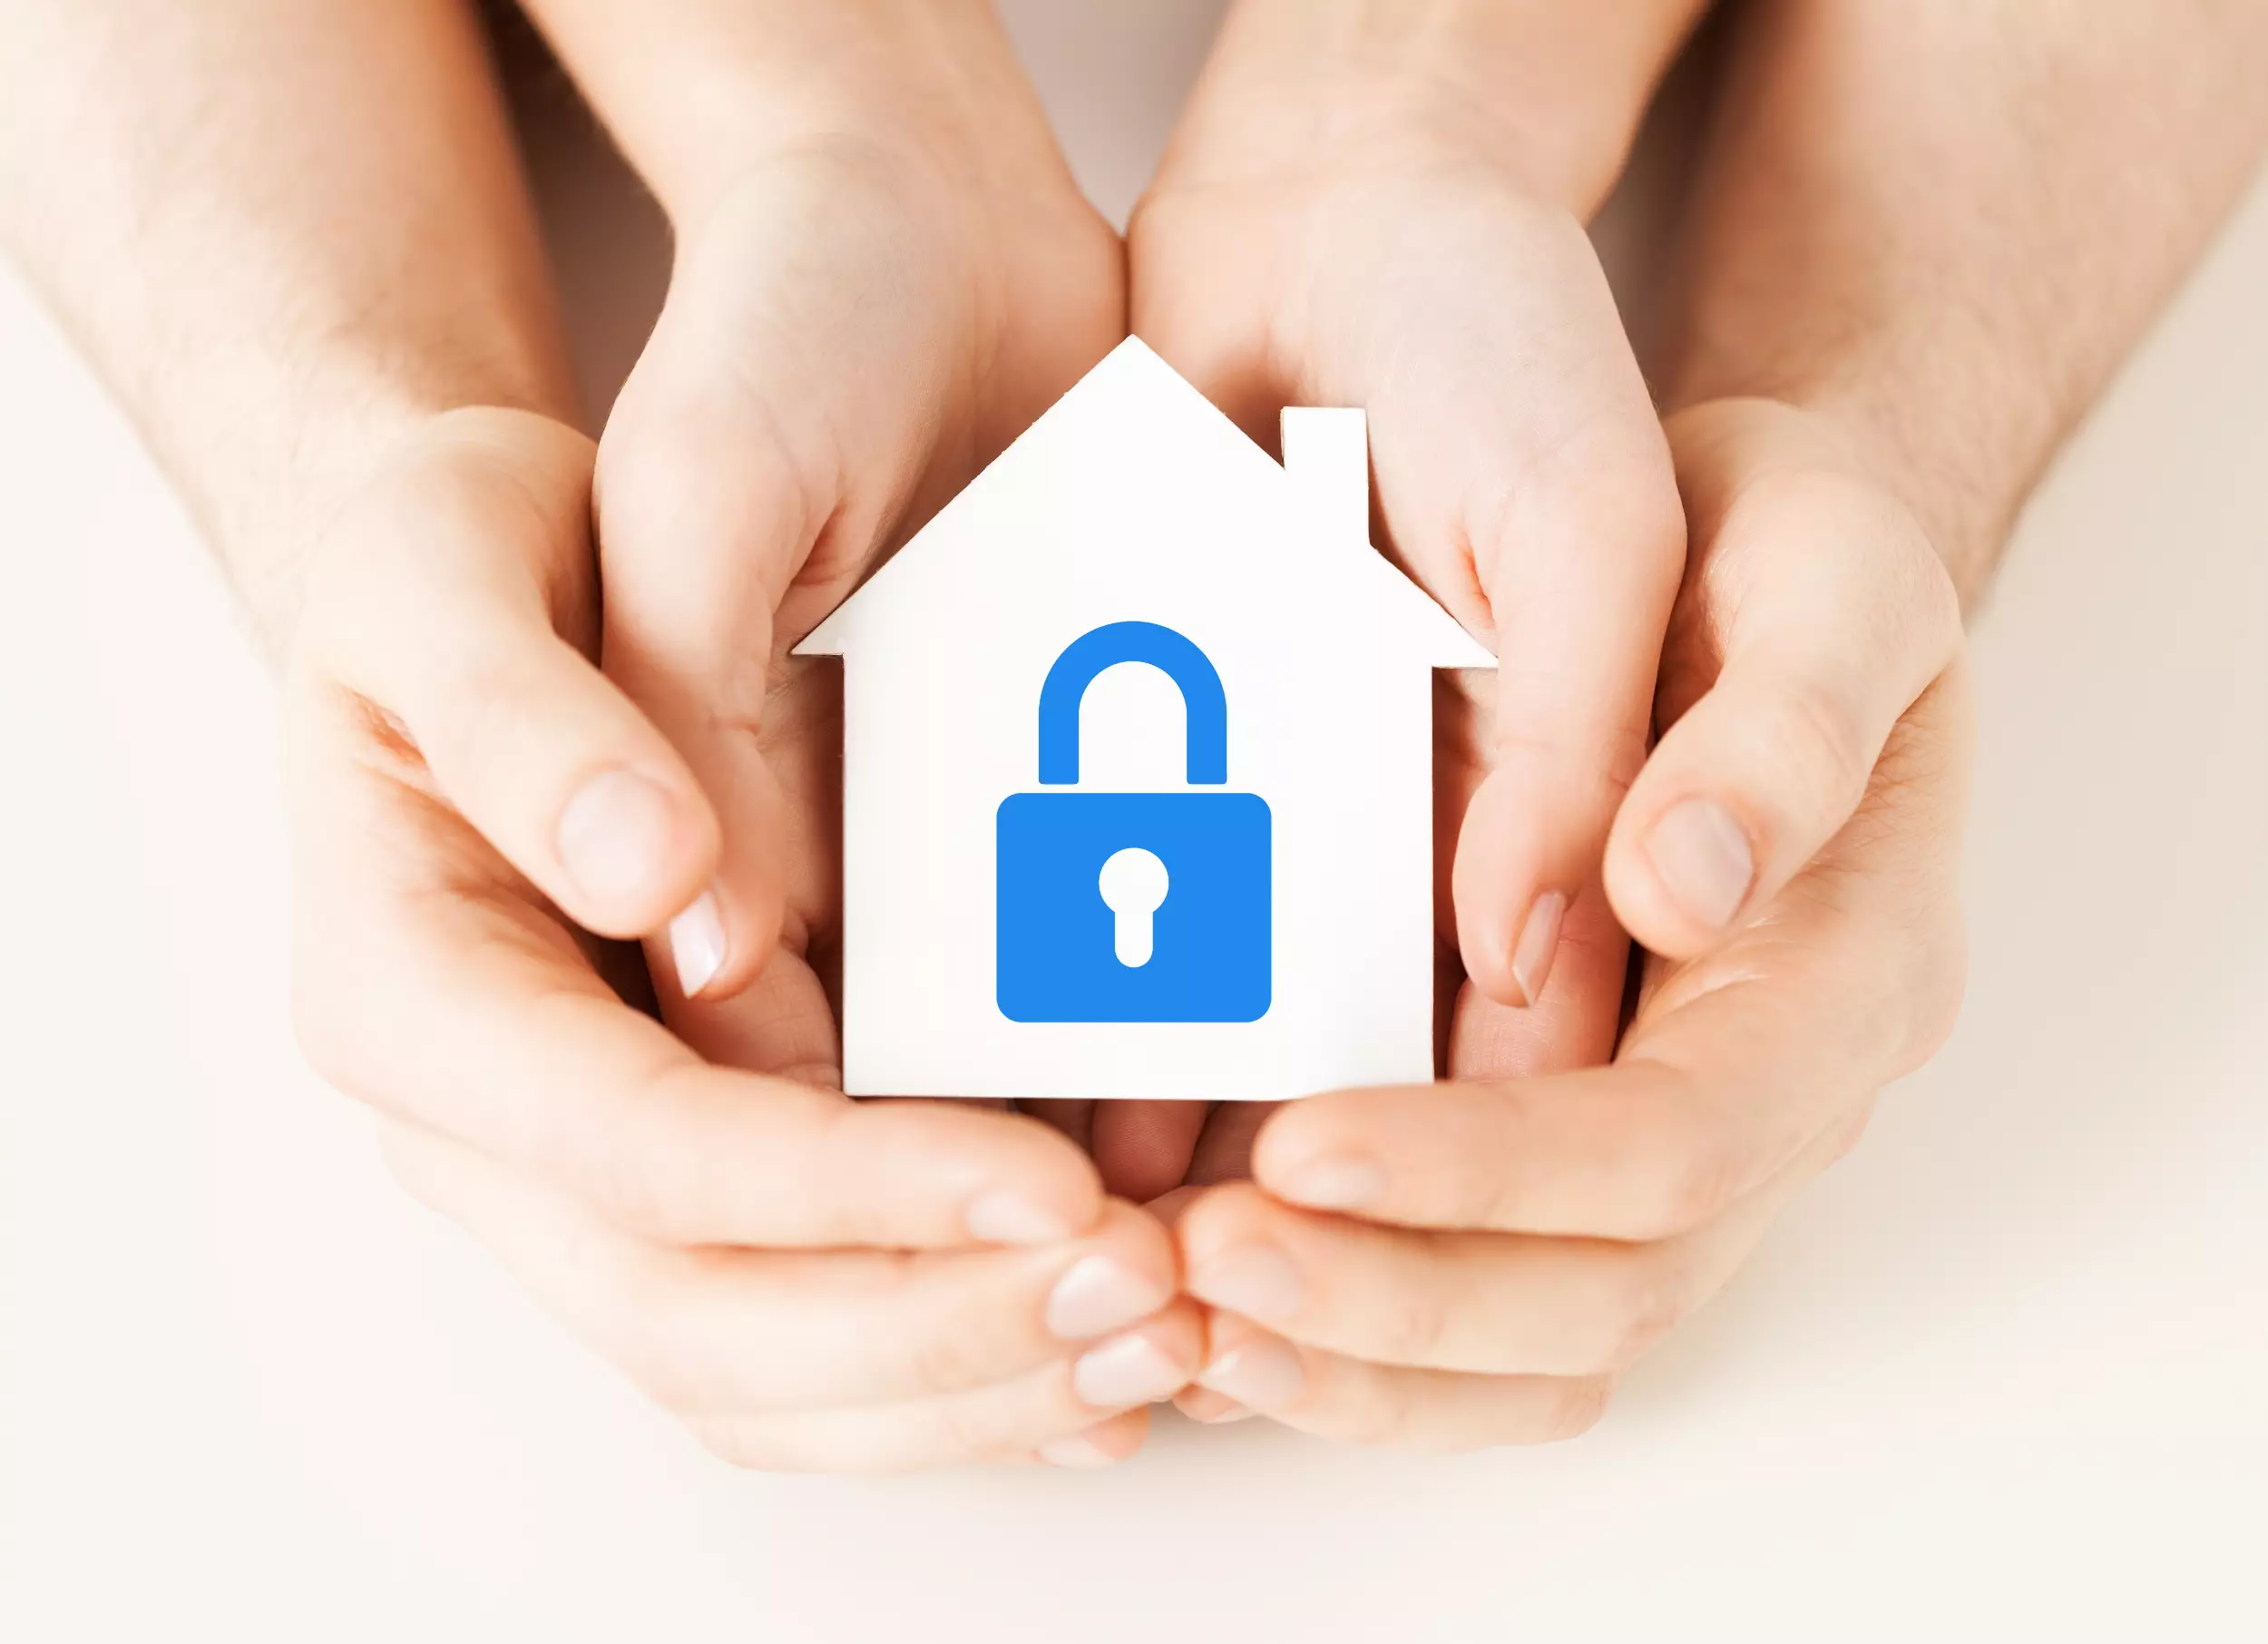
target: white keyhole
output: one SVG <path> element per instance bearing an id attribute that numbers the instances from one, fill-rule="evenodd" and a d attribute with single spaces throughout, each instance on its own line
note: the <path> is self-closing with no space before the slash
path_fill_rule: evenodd
<path id="1" fill-rule="evenodd" d="M 1153 914 L 1167 896 L 1169 881 L 1167 868 L 1159 857 L 1145 848 L 1130 847 L 1115 852 L 1103 865 L 1098 880 L 1101 897 L 1116 916 L 1114 950 L 1120 964 L 1138 968 L 1149 961 L 1153 949 Z"/>

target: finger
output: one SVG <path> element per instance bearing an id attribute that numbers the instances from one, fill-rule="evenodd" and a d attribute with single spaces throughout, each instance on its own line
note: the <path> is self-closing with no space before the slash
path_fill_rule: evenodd
<path id="1" fill-rule="evenodd" d="M 667 1407 L 694 1414 L 879 1404 L 967 1390 L 1025 1373 L 1141 1323 L 1172 1301 L 1178 1277 L 1170 1241 L 1154 1218 L 1118 1203 L 1085 1238 L 1041 1248 L 935 1251 L 684 1249 L 641 1241 L 609 1225 L 578 1201 L 433 1132 L 395 1124 L 386 1130 L 387 1161 L 413 1196 L 471 1231 L 543 1306 Z"/>
<path id="2" fill-rule="evenodd" d="M 1852 1036 L 1848 998 L 1868 986 L 1853 967 L 1798 950 L 1765 985 L 1719 988 L 1686 1003 L 1673 1030 L 1633 1044 L 1615 1065 L 1529 1078 L 1327 1093 L 1288 1107 L 1263 1132 L 1255 1148 L 1255 1180 L 1286 1203 L 1410 1227 L 1647 1240 L 1701 1228 L 1782 1170 L 1823 1127 L 1891 1076 L 1889 1049 Z"/>
<path id="3" fill-rule="evenodd" d="M 1381 1365 L 1287 1341 L 1233 1314 L 1210 1315 L 1208 1359 L 1199 1375 L 1199 1391 L 1300 1431 L 1337 1442 L 1453 1453 L 1489 1446 L 1546 1443 L 1577 1436 L 1597 1424 L 1613 1387 L 1608 1376 L 1481 1375 Z"/>
<path id="4" fill-rule="evenodd" d="M 1962 641 L 1958 592 L 1917 523 L 1877 488 L 1840 472 L 1843 459 L 1800 414 L 1785 407 L 1710 404 L 1670 425 L 1697 551 L 1678 620 L 1719 657 L 1714 683 L 1667 729 L 1615 818 L 1605 877 L 1616 911 L 1639 942 L 1677 957 L 1700 952 L 1770 898 L 1843 827 L 1858 805 L 1892 726 L 1952 661 Z"/>
<path id="5" fill-rule="evenodd" d="M 695 778 L 666 739 L 558 628 L 558 612 L 589 604 L 589 442 L 548 420 L 507 411 L 457 412 L 443 425 L 452 436 L 429 442 L 327 541 L 317 562 L 301 655 L 363 701 L 365 712 L 412 745 L 445 798 L 576 923 L 602 935 L 627 938 L 658 929 L 699 895 L 719 849 L 717 818 Z"/>
<path id="6" fill-rule="evenodd" d="M 1179 1101 L 1113 1101 L 1096 1102 L 1091 1120 L 1090 1150 L 1108 1191 L 1143 1204 L 1183 1182 L 1213 1106 L 1208 1102 Z"/>
<path id="7" fill-rule="evenodd" d="M 1084 1435 L 1093 1442 L 1099 1418 L 1170 1397 L 1194 1376 L 1202 1355 L 1203 1328 L 1196 1306 L 1185 1299 L 1131 1332 L 1093 1349 L 1074 1363 L 1059 1362 L 992 1385 L 939 1397 L 865 1407 L 696 1418 L 691 1426 L 706 1445 L 733 1464 L 762 1470 L 895 1473 L 970 1463 L 1022 1460 L 1036 1453 L 1061 1464 L 1080 1464 L 1064 1441 Z M 1106 1428 L 1106 1436 L 1118 1444 L 1139 1430 L 1131 1424 Z"/>
<path id="8" fill-rule="evenodd" d="M 1678 966 L 1651 992 L 1614 1066 L 1531 1079 L 1326 1093 L 1286 1106 L 1263 1130 L 1255 1149 L 1255 1179 L 1279 1199 L 1398 1224 L 1647 1240 L 1699 1228 L 1780 1172 L 1812 1140 L 1868 1096 L 1927 1059 L 1951 1028 L 1962 984 L 1957 877 L 1969 716 L 1965 674 L 1957 665 L 1926 691 L 1887 745 L 1867 804 L 1838 839 L 1774 901 L 1771 914 L 1699 961 Z"/>
<path id="9" fill-rule="evenodd" d="M 1523 1081 L 1464 1082 L 1333 1093 L 1294 1104 L 1264 1131 L 1256 1147 L 1255 1179 L 1286 1202 L 1415 1228 L 1461 1228 L 1634 1240 L 1662 1238 L 1702 1226 L 1783 1169 L 1831 1119 L 1881 1081 L 1872 1072 L 1843 1063 L 1832 1025 L 1805 1022 L 1783 1001 L 1734 991 L 1692 1006 L 1716 1051 L 1688 1062 L 1627 1055 L 1615 1065 Z"/>
<path id="10" fill-rule="evenodd" d="M 789 156 L 755 173 L 708 215 L 677 266 L 663 314 L 610 420 L 600 455 L 597 502 L 606 586 L 604 665 L 679 747 L 719 807 L 724 833 L 712 918 L 680 929 L 656 959 L 684 997 L 716 1002 L 736 993 L 762 968 L 782 932 L 798 952 L 827 880 L 826 843 L 808 835 L 807 817 L 829 814 L 832 799 L 791 792 L 783 765 L 782 685 L 810 667 L 788 662 L 786 651 L 854 586 L 922 489 L 976 321 L 965 289 L 942 274 L 953 260 L 934 209 L 878 171 Z"/>
<path id="11" fill-rule="evenodd" d="M 581 1196 L 618 1224 L 669 1243 L 924 1247 L 975 1241 L 1046 1243 L 1093 1227 L 1103 1199 L 1090 1163 L 1059 1135 L 1022 1117 L 919 1103 L 855 1103 L 802 1083 L 709 1066 L 659 1023 L 622 1004 L 591 971 L 563 931 L 521 895 L 471 828 L 367 765 L 347 708 L 319 697 L 295 697 L 291 721 L 295 867 L 295 1025 L 317 1071 L 353 1094 L 526 1169 Z M 393 841 L 415 829 L 435 830 L 432 843 L 373 861 L 369 840 Z"/>
<path id="12" fill-rule="evenodd" d="M 1209 1425 L 1226 1424 L 1248 1418 L 1257 1413 L 1228 1395 L 1200 1385 L 1194 1385 L 1177 1394 L 1171 1402 L 1177 1410 L 1192 1421 Z"/>
<path id="13" fill-rule="evenodd" d="M 1557 957 L 1539 996 L 1527 1007 L 1502 1003 L 1467 981 L 1459 985 L 1448 1023 L 1447 1072 L 1452 1080 L 1520 1078 L 1600 1064 L 1612 1054 L 1620 1019 L 1629 944 L 1602 896 L 1587 896 L 1575 903 L 1561 924 Z"/>
<path id="14" fill-rule="evenodd" d="M 1249 1178 L 1252 1144 L 1261 1127 L 1281 1102 L 1234 1102 L 1217 1104 L 1209 1117 L 1187 1172 L 1187 1180 L 1196 1186 Z"/>
<path id="15" fill-rule="evenodd" d="M 1403 484 L 1387 487 L 1390 470 L 1434 475 L 1427 488 L 1458 499 L 1452 519 L 1494 631 L 1498 672 L 1488 738 L 1491 768 L 1469 806 L 1457 843 L 1452 884 L 1461 954 L 1475 987 L 1501 1003 L 1531 1006 L 1544 993 L 1573 912 L 1598 895 L 1599 866 L 1611 817 L 1644 758 L 1660 646 L 1683 563 L 1686 527 L 1660 425 L 1596 263 L 1581 259 L 1584 279 L 1568 280 L 1540 348 L 1545 357 L 1514 377 L 1495 370 L 1451 401 L 1470 422 L 1451 443 L 1435 438 L 1439 411 L 1396 436 L 1382 413 L 1378 451 L 1382 494 L 1393 527 Z M 1539 411 L 1531 386 L 1567 385 L 1569 406 Z M 1462 472 L 1434 473 L 1447 451 L 1464 458 Z M 1423 437 L 1432 449 L 1404 454 L 1401 442 Z M 1498 360 L 1523 357 L 1509 345 Z"/>
<path id="16" fill-rule="evenodd" d="M 1078 1433 L 1045 1443 L 1031 1453 L 1031 1460 L 1051 1466 L 1080 1470 L 1090 1470 L 1112 1466 L 1131 1457 L 1146 1440 L 1150 1424 L 1148 1406 L 1122 1412 Z"/>
<path id="17" fill-rule="evenodd" d="M 1855 1141 L 1863 1109 L 1814 1141 L 1778 1176 L 1696 1232 L 1651 1243 L 1397 1228 L 1293 1209 L 1248 1186 L 1217 1189 L 1188 1208 L 1176 1222 L 1190 1294 L 1297 1341 L 1374 1362 L 1480 1374 L 1583 1376 L 1620 1373 L 1721 1288 L 1795 1191 Z"/>

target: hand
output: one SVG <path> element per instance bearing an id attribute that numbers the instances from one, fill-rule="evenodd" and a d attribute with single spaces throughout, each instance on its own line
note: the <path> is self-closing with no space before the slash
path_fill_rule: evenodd
<path id="1" fill-rule="evenodd" d="M 1152 1218 L 1103 1199 L 1089 1161 L 1042 1125 L 1011 1115 L 922 1103 L 852 1103 L 794 1065 L 751 1072 L 709 1065 L 601 979 L 600 943 L 658 929 L 715 876 L 719 822 L 693 772 L 658 729 L 593 666 L 597 593 L 589 527 L 592 446 L 575 432 L 527 413 L 473 409 L 440 416 L 384 465 L 314 553 L 287 686 L 298 1025 L 318 1070 L 380 1111 L 390 1163 L 414 1193 L 472 1230 L 548 1306 L 731 1460 L 767 1467 L 876 1469 L 1032 1454 L 1074 1465 L 1117 1459 L 1140 1442 L 1147 1402 L 1181 1385 L 1199 1347 L 1195 1309 L 1177 1302 L 1170 1246 Z"/>
<path id="2" fill-rule="evenodd" d="M 1445 868 L 1438 923 L 1470 983 L 1460 1006 L 1466 1042 L 1517 1032 L 1541 1068 L 1603 1062 L 1614 1041 L 1628 949 L 1599 883 L 1608 822 L 1644 757 L 1657 655 L 1682 563 L 1685 526 L 1658 420 L 1580 220 L 1521 164 L 1520 142 L 1442 93 L 1367 70 L 1286 72 L 1229 42 L 1207 71 L 1129 237 L 1135 328 L 1257 438 L 1272 442 L 1275 412 L 1285 404 L 1366 406 L 1381 514 L 1390 552 L 1470 630 L 1492 637 L 1501 662 L 1496 677 L 1457 676 L 1441 700 L 1437 859 Z M 1121 1103 L 1048 1114 L 1091 1144 L 1108 1183 L 1139 1199 L 1181 1182 L 1206 1116 L 1201 1107 Z"/>
<path id="3" fill-rule="evenodd" d="M 1210 1306 L 1208 1365 L 1182 1404 L 1203 1420 L 1254 1410 L 1327 1437 L 1452 1448 L 1564 1436 L 1596 1419 L 1617 1374 L 1724 1284 L 1796 1189 L 1854 1143 L 1881 1087 L 1925 1061 L 1951 1027 L 1963 974 L 1956 867 L 1971 729 L 1957 598 L 1912 515 L 1866 477 L 1823 425 L 1787 406 L 1753 400 L 1700 405 L 1669 425 L 1695 546 L 1662 662 L 1661 739 L 1617 816 L 1605 874 L 1618 912 L 1646 940 L 1694 956 L 1648 958 L 1637 1010 L 1611 1067 L 1533 1077 L 1534 1044 L 1460 1013 L 1450 1042 L 1452 1084 L 1326 1094 L 1275 1111 L 1250 1150 L 1253 1181 L 1196 1194 L 1178 1221 L 1188 1289 Z M 1696 876 L 1736 923 L 1730 937 L 1703 947 L 1685 881 Z M 1697 830 L 1664 821 L 1694 803 L 1717 808 Z"/>
<path id="4" fill-rule="evenodd" d="M 840 1049 L 825 983 L 840 940 L 838 672 L 832 662 L 792 660 L 788 652 L 889 552 L 1124 336 L 1122 247 L 1075 187 L 995 25 L 936 17 L 939 40 L 882 35 L 852 54 L 828 130 L 767 145 L 720 180 L 704 180 L 680 211 L 680 253 L 666 308 L 601 438 L 597 509 L 606 590 L 603 666 L 681 751 L 719 808 L 723 832 L 713 881 L 653 956 L 670 1023 L 715 1061 L 834 1080 Z M 809 27 L 855 28 L 859 13 L 814 14 Z"/>

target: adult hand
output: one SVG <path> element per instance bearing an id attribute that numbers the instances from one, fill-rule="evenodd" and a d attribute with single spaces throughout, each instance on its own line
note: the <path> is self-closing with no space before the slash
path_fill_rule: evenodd
<path id="1" fill-rule="evenodd" d="M 1956 870 L 1971 727 L 1957 596 L 1936 554 L 1907 509 L 1868 479 L 1822 423 L 1784 405 L 1746 399 L 1684 411 L 1669 426 L 1695 547 L 1662 661 L 1661 739 L 1618 814 L 1605 874 L 1618 912 L 1650 944 L 1690 957 L 1649 957 L 1637 1008 L 1611 1067 L 1551 1073 L 1537 1032 L 1507 1033 L 1463 1003 L 1450 1035 L 1451 1083 L 1321 1095 L 1275 1111 L 1251 1148 L 1251 1182 L 1198 1192 L 1178 1222 L 1189 1291 L 1210 1305 L 1208 1364 L 1183 1406 L 1208 1420 L 1254 1410 L 1327 1437 L 1451 1448 L 1563 1436 L 1595 1420 L 1618 1373 L 1725 1283 L 1794 1190 L 1853 1144 L 1880 1089 L 1931 1055 L 1955 1018 L 1963 971 Z M 1665 820 L 1706 807 L 1698 825 Z"/>
<path id="2" fill-rule="evenodd" d="M 1090 1162 L 1046 1127 L 1017 1116 L 926 1103 L 850 1103 L 790 1039 L 744 1039 L 757 1072 L 713 1066 L 606 985 L 589 932 L 623 939 L 658 929 L 717 876 L 719 818 L 694 772 L 665 736 L 594 665 L 598 599 L 589 525 L 592 446 L 572 430 L 528 413 L 471 409 L 439 416 L 388 461 L 312 554 L 287 686 L 298 1025 L 318 1070 L 381 1111 L 391 1164 L 412 1190 L 485 1241 L 533 1293 L 731 1460 L 766 1467 L 875 1469 L 1032 1454 L 1072 1465 L 1115 1460 L 1140 1443 L 1147 1403 L 1182 1385 L 1198 1353 L 1198 1326 L 1157 1223 L 1102 1197 Z"/>
<path id="3" fill-rule="evenodd" d="M 1375 40 L 1315 10 L 1249 4 L 1235 12 L 1129 234 L 1134 328 L 1258 439 L 1268 441 L 1284 404 L 1364 406 L 1388 550 L 1468 629 L 1491 638 L 1502 661 L 1495 676 L 1456 676 L 1442 701 L 1438 860 L 1447 865 L 1438 922 L 1468 977 L 1467 1037 L 1519 1032 L 1552 1067 L 1603 1062 L 1613 1043 L 1628 950 L 1599 883 L 1600 860 L 1615 808 L 1644 758 L 1657 657 L 1682 563 L 1685 528 L 1660 425 L 1580 218 L 1615 164 L 1569 175 L 1544 164 L 1522 101 L 1440 62 L 1440 29 Z M 1205 1110 L 1126 1103 L 1050 1114 L 1090 1142 L 1112 1187 L 1139 1199 L 1182 1181 Z M 1494 36 L 1511 12 L 1457 23 L 1476 59 L 1510 49 Z"/>

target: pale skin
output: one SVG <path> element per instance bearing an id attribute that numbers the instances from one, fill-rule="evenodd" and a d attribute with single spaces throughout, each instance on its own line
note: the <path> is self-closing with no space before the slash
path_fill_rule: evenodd
<path id="1" fill-rule="evenodd" d="M 503 118 L 468 12 L 447 0 L 229 0 L 159 11 L 107 0 L 0 5 L 1 105 L 0 223 L 196 504 L 286 677 L 302 1032 L 320 1070 L 380 1111 L 395 1169 L 723 1454 L 749 1465 L 888 1470 L 990 1458 L 1103 1465 L 1138 1448 L 1154 1399 L 1211 1421 L 1256 1412 L 1329 1437 L 1451 1448 L 1562 1435 L 1596 1418 L 1617 1373 L 1727 1277 L 1793 1192 L 1855 1140 L 1874 1093 L 1942 1039 L 1960 993 L 1957 858 L 1969 726 L 1960 619 L 2039 467 L 2224 210 L 2258 152 L 2268 28 L 2257 8 L 2189 3 L 2107 24 L 2102 7 L 1779 0 L 1739 18 L 1677 279 L 1658 417 L 1581 235 L 1694 6 L 1237 5 L 1125 248 L 1078 195 L 994 21 L 971 4 L 542 0 L 528 6 L 672 217 L 679 256 L 664 318 L 596 446 L 575 427 L 562 347 Z M 1516 665 L 1444 716 L 1441 807 L 1448 1082 L 1255 1110 L 1109 1106 L 1048 1115 L 841 1099 L 825 974 L 836 928 L 830 679 L 786 651 L 884 553 L 1132 325 L 1257 433 L 1287 400 L 1370 406 L 1384 546 Z M 587 936 L 648 940 L 660 1023 L 608 988 L 623 954 Z M 1616 1040 L 1628 931 L 1649 951 L 1637 1017 Z"/>

